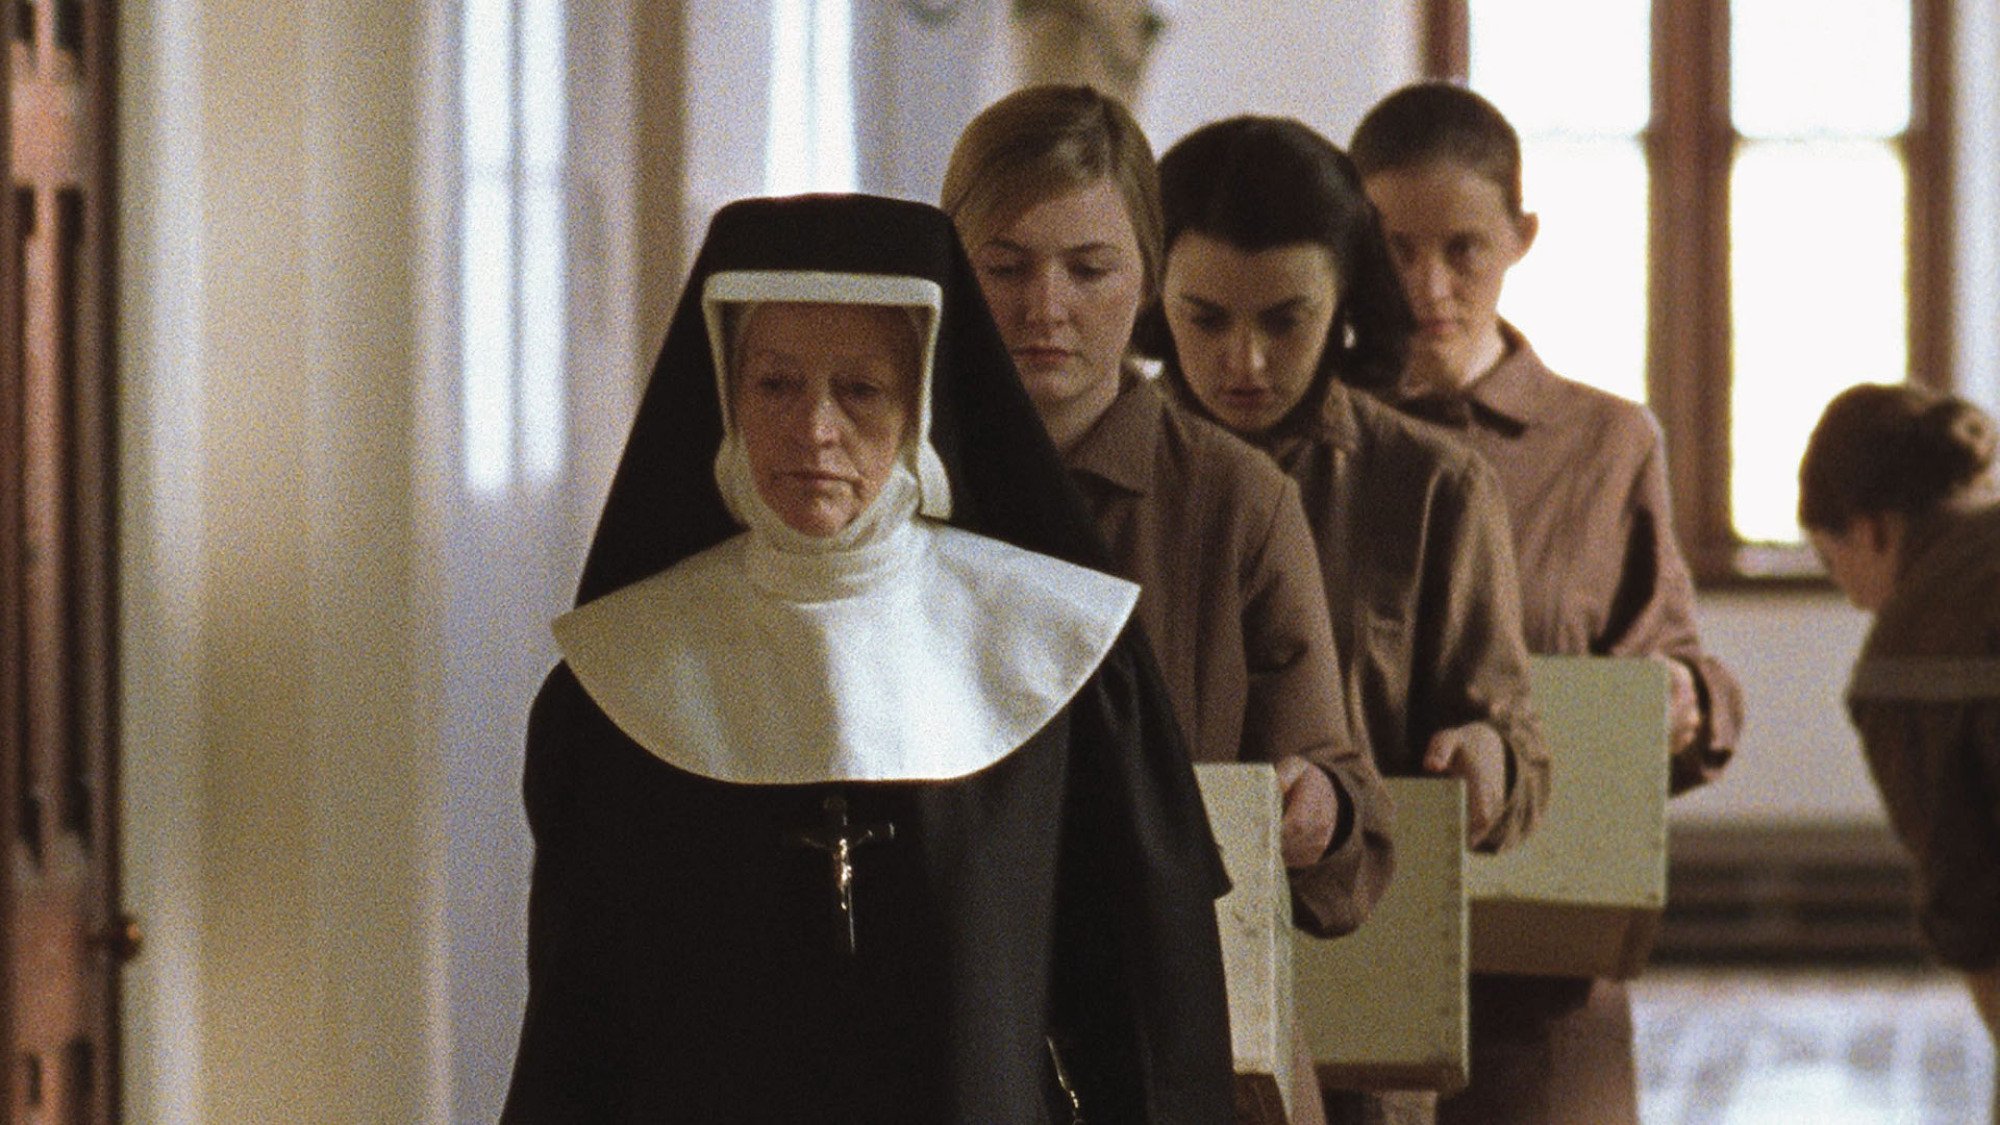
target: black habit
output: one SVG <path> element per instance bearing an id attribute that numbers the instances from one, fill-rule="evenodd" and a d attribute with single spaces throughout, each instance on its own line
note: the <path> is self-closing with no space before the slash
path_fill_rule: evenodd
<path id="1" fill-rule="evenodd" d="M 948 781 L 745 785 L 678 770 L 626 737 L 563 664 L 546 681 L 530 717 L 523 793 L 536 847 L 529 920 L 529 998 L 504 1122 L 1068 1122 L 1072 1092 L 1090 1122 L 1224 1122 L 1230 1117 L 1231 1052 L 1213 900 L 1227 885 L 1172 711 L 1140 632 L 1130 625 L 1067 707 L 1016 751 L 972 775 Z M 584 569 L 579 606 L 738 535 L 712 474 L 723 423 L 700 300 L 705 278 L 720 270 L 802 270 L 911 276 L 935 280 L 944 293 L 932 391 L 931 438 L 950 478 L 953 527 L 1101 570 L 1103 550 L 1016 377 L 947 219 L 921 203 L 833 196 L 734 203 L 715 216 L 642 403 Z M 852 845 L 851 913 L 837 909 L 827 827 L 844 815 Z"/>

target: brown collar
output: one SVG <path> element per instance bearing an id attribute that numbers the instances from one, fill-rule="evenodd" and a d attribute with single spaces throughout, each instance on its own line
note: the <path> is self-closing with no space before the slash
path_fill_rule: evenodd
<path id="1" fill-rule="evenodd" d="M 1329 445 L 1344 452 L 1351 452 L 1357 449 L 1359 424 L 1352 396 L 1364 393 L 1351 388 L 1332 377 L 1321 393 L 1320 407 L 1302 425 L 1294 428 L 1294 435 L 1279 438 L 1266 446 L 1274 454 L 1283 459 L 1278 447 L 1294 445 L 1301 438 Z"/>
<path id="2" fill-rule="evenodd" d="M 1088 474 L 1125 491 L 1145 496 L 1151 489 L 1153 464 L 1167 409 L 1158 389 L 1139 377 L 1127 376 L 1114 402 L 1063 457 L 1070 472 Z"/>
<path id="3" fill-rule="evenodd" d="M 1397 405 L 1410 414 L 1460 430 L 1477 421 L 1486 426 L 1518 433 L 1530 427 L 1546 412 L 1549 371 L 1520 332 L 1503 320 L 1499 327 L 1507 348 L 1498 364 L 1463 390 L 1445 395 L 1426 388 L 1419 388 L 1406 380 L 1394 393 Z"/>

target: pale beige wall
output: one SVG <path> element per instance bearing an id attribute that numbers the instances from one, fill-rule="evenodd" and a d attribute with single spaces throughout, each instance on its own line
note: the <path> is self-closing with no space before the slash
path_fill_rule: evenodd
<path id="1" fill-rule="evenodd" d="M 1979 0 L 1960 0 L 1955 9 L 1959 50 L 1957 64 L 1958 88 L 1954 106 L 1960 137 L 1956 182 L 1959 221 L 1956 278 L 1957 357 L 1966 394 L 2000 415 L 2000 6 Z"/>
<path id="2" fill-rule="evenodd" d="M 131 1119 L 177 1124 L 202 1120 L 202 1091 L 197 1080 L 204 1051 L 204 903 L 201 846 L 203 759 L 196 657 L 203 639 L 204 537 L 201 367 L 204 361 L 199 287 L 190 282 L 200 267 L 199 236 L 206 208 L 198 192 L 163 192 L 162 182 L 193 184 L 199 175 L 198 30 L 192 6 L 137 4 L 121 11 L 121 259 L 120 263 L 121 585 L 123 688 L 121 787 L 125 853 L 124 898 L 145 928 L 145 952 L 127 974 L 124 1006 L 126 1111 Z"/>
<path id="3" fill-rule="evenodd" d="M 547 621 L 570 604 L 587 540 L 680 284 L 679 33 L 673 7 L 652 0 L 571 3 L 567 48 L 569 107 L 567 345 L 568 463 L 557 482 L 473 494 L 448 472 L 436 481 L 431 507 L 441 514 L 424 551 L 439 567 L 440 637 L 449 639 L 436 668 L 444 699 L 436 738 L 445 776 L 442 852 L 444 929 L 439 957 L 447 995 L 451 1121 L 492 1121 L 502 1105 L 525 997 L 525 908 L 531 856 L 520 792 L 523 735 L 529 702 L 556 656 Z M 446 401 L 455 373 L 456 326 L 444 325 L 430 364 Z M 454 142 L 448 120 L 432 153 L 447 154 Z M 447 220 L 433 241 L 448 251 L 455 237 Z M 438 154 L 427 161 L 447 180 L 451 160 Z M 456 434 L 456 422 L 446 410 L 439 432 Z M 448 183 L 435 209 L 450 218 Z M 447 265 L 436 291 L 447 293 L 454 282 Z"/>
<path id="4" fill-rule="evenodd" d="M 438 787 L 421 739 L 427 712 L 417 624 L 423 614 L 412 485 L 421 446 L 412 259 L 419 8 L 376 0 L 292 4 L 210 0 L 123 6 L 124 316 L 122 358 L 127 901 L 145 924 L 149 947 L 127 980 L 128 1119 L 215 1122 L 422 1120 L 438 1102 L 432 824 Z"/>
<path id="5" fill-rule="evenodd" d="M 554 657 L 545 622 L 569 600 L 581 554 L 683 270 L 681 6 L 664 0 L 605 0 L 571 5 L 569 463 L 556 483 L 473 497 L 457 471 L 454 2 L 148 0 L 121 7 L 121 461 L 126 899 L 148 934 L 125 988 L 127 1120 L 205 1125 L 492 1120 L 504 1092 L 521 1004 L 528 844 L 519 799 L 521 724 L 536 683 Z"/>
<path id="6" fill-rule="evenodd" d="M 1842 703 L 1849 668 L 1867 627 L 1867 618 L 1831 592 L 1706 592 L 1699 598 L 1698 623 L 1705 644 L 1727 662 L 1743 683 L 1749 721 L 1736 760 L 1717 783 L 1675 799 L 1670 808 L 1675 824 L 1870 823 L 1882 821 L 1880 806 Z"/>
<path id="7" fill-rule="evenodd" d="M 1416 25 L 1421 0 L 1176 0 L 1159 5 L 1169 18 L 1136 107 L 1156 148 L 1163 149 L 1202 123 L 1235 113 L 1293 115 L 1343 145 L 1365 108 L 1418 72 Z"/>

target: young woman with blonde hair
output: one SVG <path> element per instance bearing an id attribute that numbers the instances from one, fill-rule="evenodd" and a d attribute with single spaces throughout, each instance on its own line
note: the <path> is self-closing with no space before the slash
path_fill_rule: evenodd
<path id="1" fill-rule="evenodd" d="M 1152 640 L 1195 761 L 1271 761 L 1284 789 L 1284 848 L 1299 924 L 1324 935 L 1342 934 L 1359 926 L 1385 887 L 1392 868 L 1389 800 L 1361 734 L 1350 727 L 1313 539 L 1294 484 L 1266 458 L 1221 428 L 1176 406 L 1127 362 L 1135 317 L 1158 293 L 1161 271 L 1161 210 L 1153 152 L 1125 106 L 1088 86 L 1037 86 L 1020 90 L 983 111 L 962 133 L 945 176 L 942 203 L 957 225 L 998 326 L 1045 427 L 1094 513 L 1120 573 L 1142 586 L 1138 617 Z M 1304 1067 L 1300 1093 L 1317 1108 L 1317 1094 Z"/>

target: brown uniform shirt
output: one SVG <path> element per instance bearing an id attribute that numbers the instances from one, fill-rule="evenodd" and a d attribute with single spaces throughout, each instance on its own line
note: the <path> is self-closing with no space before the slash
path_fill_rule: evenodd
<path id="1" fill-rule="evenodd" d="M 1849 693 L 1849 709 L 1893 827 L 1917 861 L 1918 914 L 1926 939 L 1942 961 L 1974 973 L 2000 965 L 2000 505 L 1991 504 L 1969 511 L 1943 512 L 1912 527 L 1895 592 L 1882 608 L 1855 669 Z"/>
<path id="2" fill-rule="evenodd" d="M 1270 761 L 1301 753 L 1328 773 L 1351 811 L 1347 829 L 1318 863 L 1290 874 L 1301 923 L 1324 935 L 1347 933 L 1359 925 L 1385 890 L 1393 868 L 1390 799 L 1367 749 L 1351 734 L 1310 532 L 1292 482 L 1262 455 L 1221 428 L 1170 406 L 1151 383 L 1133 380 L 1065 458 L 1073 477 L 1090 505 L 1122 574 L 1142 587 L 1136 616 L 1152 642 L 1195 761 Z"/>
<path id="3" fill-rule="evenodd" d="M 1384 774 L 1416 776 L 1430 739 L 1437 731 L 1479 720 L 1494 726 L 1507 750 L 1510 782 L 1502 814 L 1481 847 L 1500 848 L 1526 837 L 1546 803 L 1551 762 L 1532 704 L 1506 507 L 1492 469 L 1445 434 L 1336 383 L 1306 429 L 1263 443 L 1298 485 L 1316 540 L 1347 695 Z"/>
<path id="4" fill-rule="evenodd" d="M 1499 364 L 1459 396 L 1440 400 L 1408 387 L 1396 398 L 1407 411 L 1452 428 L 1496 470 L 1511 516 L 1528 650 L 1538 654 L 1668 655 L 1692 669 L 1703 708 L 1703 731 L 1671 764 L 1671 789 L 1678 794 L 1718 775 L 1734 752 L 1744 706 L 1739 683 L 1721 662 L 1701 649 L 1695 626 L 1693 584 L 1674 537 L 1661 433 L 1646 407 L 1553 374 L 1512 326 L 1501 325 L 1509 351 Z"/>

